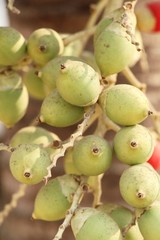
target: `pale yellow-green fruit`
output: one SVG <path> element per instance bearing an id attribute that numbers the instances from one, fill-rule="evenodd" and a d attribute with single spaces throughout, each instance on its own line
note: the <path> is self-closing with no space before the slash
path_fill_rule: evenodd
<path id="1" fill-rule="evenodd" d="M 95 135 L 89 135 L 85 136 L 74 144 L 73 151 L 73 161 L 75 166 L 83 175 L 90 176 L 96 176 L 105 172 L 109 169 L 112 163 L 112 149 L 109 143 L 105 139 Z"/>
<path id="2" fill-rule="evenodd" d="M 1 25 L 0 30 L 0 65 L 5 66 L 11 65 L 15 65 L 19 63 L 25 56 L 27 51 L 26 50 L 26 41 L 22 34 L 18 31 L 15 29 L 11 27 L 2 27 Z"/>
<path id="3" fill-rule="evenodd" d="M 14 126 L 17 122 L 23 118 L 27 110 L 28 105 L 29 101 L 29 97 L 27 89 L 22 82 L 21 76 L 17 73 L 13 72 L 9 73 L 3 74 L 0 74 L 0 121 L 1 121 L 9 128 Z"/>
<path id="4" fill-rule="evenodd" d="M 82 43 L 81 39 L 76 39 L 78 40 L 75 40 L 64 46 L 64 49 L 62 53 L 62 56 L 73 56 L 78 57 L 79 55 L 79 51 L 80 53 L 79 49 L 81 48 L 82 44 Z M 64 40 L 65 42 L 65 38 L 72 36 L 70 35 L 72 34 L 64 33 L 59 34 L 61 35 L 63 41 Z"/>
<path id="5" fill-rule="evenodd" d="M 150 206 L 157 198 L 159 194 L 160 190 L 160 184 L 159 179 L 156 172 L 151 168 L 148 167 L 144 164 L 136 164 L 138 165 L 131 166 L 125 170 L 123 172 L 120 178 L 119 185 L 120 193 L 123 198 L 130 206 L 138 208 L 144 208 Z"/>
<path id="6" fill-rule="evenodd" d="M 146 119 L 151 113 L 147 97 L 146 96 L 141 90 L 136 87 L 129 84 L 117 84 L 113 86 L 105 89 L 100 96 L 99 101 L 100 104 L 105 114 L 114 122 L 123 126 L 136 125 L 134 124 L 140 123 Z"/>
<path id="7" fill-rule="evenodd" d="M 41 28 L 37 29 L 31 33 L 28 39 L 27 46 L 28 53 L 29 55 L 35 63 L 42 66 L 55 57 L 59 55 L 63 52 L 63 48 L 64 48 L 63 42 L 59 34 L 54 30 L 50 28 Z"/>
<path id="8" fill-rule="evenodd" d="M 73 199 L 73 195 L 78 187 L 80 185 L 79 184 L 76 178 L 72 175 L 67 175 L 67 174 L 55 178 L 48 181 L 48 183 L 41 188 L 37 194 L 34 204 L 34 210 L 32 216 L 34 219 L 38 219 L 46 221 L 56 221 L 65 218 L 67 211 L 70 207 Z"/>
<path id="9" fill-rule="evenodd" d="M 139 227 L 137 223 L 137 220 L 134 226 L 133 224 L 130 229 L 129 227 L 129 229 L 125 235 L 124 240 L 144 240 L 144 239 L 139 229 Z"/>
<path id="10" fill-rule="evenodd" d="M 37 126 L 30 126 L 22 128 L 13 135 L 10 141 L 10 145 L 13 147 L 15 147 L 21 144 L 36 144 L 41 146 L 45 148 L 51 154 L 52 154 L 56 153 L 58 149 L 56 148 L 54 148 L 54 142 L 57 141 L 58 141 L 59 143 L 60 139 L 56 134 L 49 131 L 41 127 Z"/>
<path id="11" fill-rule="evenodd" d="M 93 52 L 89 51 L 90 50 L 86 50 L 84 51 L 83 51 L 80 57 L 81 57 L 82 61 L 83 61 L 89 65 L 96 71 L 100 74 L 100 71 L 95 60 L 95 58 Z"/>
<path id="12" fill-rule="evenodd" d="M 47 167 L 51 164 L 51 161 L 50 156 L 47 150 L 46 150 L 42 147 L 36 144 L 20 144 L 22 145 L 18 145 L 11 155 L 9 164 L 11 173 L 16 180 L 22 183 L 30 185 L 36 184 L 41 182 L 48 173 Z"/>
<path id="13" fill-rule="evenodd" d="M 66 174 L 70 174 L 81 175 L 80 170 L 79 172 L 75 165 L 73 161 L 73 148 L 71 147 L 70 149 L 69 147 L 65 153 L 64 158 L 64 169 Z"/>
<path id="14" fill-rule="evenodd" d="M 154 148 L 154 141 L 149 129 L 142 125 L 138 124 L 136 124 L 136 125 L 124 127 L 119 130 L 115 135 L 114 139 L 113 140 L 113 145 L 115 153 L 118 159 L 122 162 L 126 164 L 132 165 L 142 163 L 147 161 L 151 156 L 153 152 Z"/>
<path id="15" fill-rule="evenodd" d="M 71 104 L 78 106 L 87 106 L 95 104 L 97 101 L 102 88 L 100 84 L 100 77 L 98 73 L 89 65 L 88 64 L 81 61 L 76 61 L 68 60 L 64 63 L 66 64 L 61 65 L 61 70 L 56 81 L 56 85 L 59 92 L 62 97 L 66 101 L 70 103 Z"/>
<path id="16" fill-rule="evenodd" d="M 101 75 L 104 77 L 117 73 L 121 71 L 130 64 L 133 60 L 134 53 L 138 50 L 137 49 L 136 45 L 132 43 L 132 39 L 131 35 L 127 32 L 125 27 L 123 27 L 120 23 L 114 22 L 109 25 L 105 30 L 101 32 L 94 44 L 94 53 L 96 62 L 101 72 Z"/>
<path id="17" fill-rule="evenodd" d="M 43 81 L 45 93 L 48 94 L 54 89 L 56 88 L 56 81 L 60 71 L 60 66 L 64 64 L 69 59 L 76 60 L 80 59 L 79 58 L 71 56 L 58 56 L 56 57 L 48 62 L 48 63 L 43 66 L 40 73 L 42 81 Z"/>
<path id="18" fill-rule="evenodd" d="M 131 224 L 133 217 L 133 212 L 128 208 L 118 204 L 106 203 L 104 203 L 98 207 L 97 210 L 101 211 L 110 215 L 118 225 L 121 230 L 122 230 L 130 224 Z"/>
<path id="19" fill-rule="evenodd" d="M 38 75 L 38 70 L 37 70 L 33 68 L 30 68 L 28 72 L 24 73 L 23 77 L 23 81 L 25 85 L 26 86 L 30 96 L 38 100 L 43 100 L 46 95 L 44 88 L 44 84 L 42 80 Z"/>
<path id="20" fill-rule="evenodd" d="M 72 105 L 64 100 L 60 95 L 57 90 L 58 89 L 54 89 L 50 94 L 46 96 L 42 103 L 40 113 L 40 121 L 43 122 L 47 123 L 49 125 L 56 127 L 65 127 L 70 126 L 78 122 L 83 118 L 84 112 L 84 108 Z"/>
<path id="21" fill-rule="evenodd" d="M 122 7 L 116 7 L 113 11 L 112 8 L 112 6 L 108 6 L 111 7 L 111 9 L 110 10 L 107 6 L 107 10 L 110 12 L 107 11 L 107 14 L 101 19 L 97 25 L 96 30 L 94 34 L 94 43 L 95 43 L 98 37 L 110 24 L 115 22 L 119 22 L 123 25 L 127 27 L 128 25 L 133 32 L 136 26 L 137 20 L 136 22 L 136 17 L 134 11 L 134 7 L 130 1 L 129 5 L 126 3 L 123 4 Z M 113 3 L 114 7 L 116 6 Z"/>
<path id="22" fill-rule="evenodd" d="M 160 234 L 160 227 L 159 229 L 160 223 L 160 202 L 156 202 L 158 203 L 154 204 L 148 208 L 144 210 L 144 211 L 140 216 L 138 219 L 138 224 L 140 231 L 142 235 L 145 240 L 149 240 L 153 239 L 155 240 L 159 240 Z"/>
<path id="23" fill-rule="evenodd" d="M 107 214 L 90 207 L 82 207 L 78 209 L 77 209 L 74 215 L 71 220 L 71 227 L 76 240 L 86 240 L 90 239 L 95 240 L 122 240 L 121 232 L 120 229 L 115 221 Z"/>

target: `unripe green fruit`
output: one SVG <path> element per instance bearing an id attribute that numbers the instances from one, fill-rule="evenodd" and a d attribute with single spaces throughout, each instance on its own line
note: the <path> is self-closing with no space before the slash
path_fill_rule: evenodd
<path id="1" fill-rule="evenodd" d="M 78 187 L 79 184 L 75 176 L 69 175 L 63 175 L 50 180 L 49 180 L 47 184 L 43 186 L 42 187 L 39 191 L 36 197 L 34 205 L 34 210 L 32 216 L 35 219 L 39 219 L 47 221 L 56 221 L 65 218 L 65 216 L 67 211 L 70 207 L 72 202 L 73 196 L 73 195 Z"/>
<path id="2" fill-rule="evenodd" d="M 81 47 L 82 42 L 81 39 L 76 39 L 78 40 L 75 40 L 64 46 L 64 49 L 62 53 L 62 56 L 73 56 L 78 57 L 79 55 L 80 50 L 79 52 L 79 50 Z M 70 34 L 65 33 L 61 33 L 63 34 L 60 34 L 62 38 L 63 39 L 64 39 L 70 36 Z"/>
<path id="3" fill-rule="evenodd" d="M 78 209 L 77 209 L 74 216 L 72 217 L 71 222 L 71 227 L 74 234 L 76 240 L 86 240 L 90 239 L 95 240 L 122 240 L 122 238 L 120 230 L 116 222 L 107 214 L 97 210 L 93 208 L 86 207 L 82 207 Z"/>
<path id="4" fill-rule="evenodd" d="M 118 159 L 122 162 L 126 164 L 132 165 L 141 163 L 145 162 L 149 159 L 153 152 L 154 148 L 154 143 L 153 138 L 151 134 L 147 128 L 139 124 L 136 125 L 130 126 L 129 126 L 121 128 L 116 134 L 114 138 L 113 143 L 114 150 Z"/>
<path id="5" fill-rule="evenodd" d="M 131 85 L 127 84 L 118 84 L 111 87 L 105 89 L 102 93 L 99 99 L 100 104 L 105 114 L 114 122 L 121 125 L 125 126 L 134 125 L 141 122 L 147 118 L 152 112 L 149 109 L 149 105 L 148 100 L 145 94 L 139 89 Z"/>
<path id="6" fill-rule="evenodd" d="M 47 63 L 49 61 L 63 52 L 63 48 L 64 48 L 63 42 L 60 36 L 55 30 L 48 28 L 40 28 L 31 33 L 31 35 L 29 36 L 27 45 L 28 53 L 35 63 L 39 65 L 43 65 Z"/>
<path id="7" fill-rule="evenodd" d="M 138 225 L 142 235 L 143 236 L 145 240 L 152 240 L 150 239 L 159 240 L 160 238 L 160 203 L 156 204 L 154 204 L 145 210 L 144 209 L 144 213 L 138 218 Z M 153 187 L 154 189 L 154 186 Z"/>
<path id="8" fill-rule="evenodd" d="M 6 66 L 9 65 L 15 65 L 18 63 L 25 57 L 26 53 L 26 41 L 22 34 L 15 29 L 11 27 L 2 27 L 1 25 L 0 30 L 0 65 Z"/>
<path id="9" fill-rule="evenodd" d="M 81 175 L 80 170 L 79 172 L 75 165 L 73 161 L 73 148 L 69 148 L 69 150 L 68 148 L 64 156 L 64 169 L 66 174 L 70 174 Z"/>
<path id="10" fill-rule="evenodd" d="M 133 166 L 132 166 L 125 170 L 124 171 L 121 176 L 119 184 L 120 192 L 124 200 L 130 205 L 137 208 L 143 208 L 147 207 L 153 203 L 156 199 L 158 196 L 160 189 L 160 185 L 159 180 L 155 171 L 152 169 L 142 164 L 138 164 Z"/>
<path id="11" fill-rule="evenodd" d="M 99 68 L 103 77 L 104 77 L 117 73 L 121 71 L 132 62 L 133 56 L 135 54 L 133 53 L 137 51 L 137 47 L 132 42 L 131 36 L 127 32 L 125 27 L 124 27 L 120 24 L 116 22 L 115 23 L 111 23 L 104 31 L 103 30 L 97 39 L 94 44 L 94 52 L 96 61 Z"/>
<path id="12" fill-rule="evenodd" d="M 118 225 L 121 230 L 128 226 L 132 221 L 133 215 L 133 214 L 131 210 L 123 206 L 116 204 L 105 203 L 101 205 L 96 209 L 100 211 L 101 211 L 110 215 Z"/>
<path id="13" fill-rule="evenodd" d="M 56 81 L 58 76 L 61 69 L 60 68 L 61 65 L 65 64 L 65 62 L 69 59 L 76 60 L 80 59 L 79 58 L 71 56 L 58 56 L 56 57 L 48 62 L 48 63 L 43 66 L 41 70 L 41 78 L 44 84 L 44 87 L 46 94 L 49 94 L 52 90 L 56 88 Z"/>
<path id="14" fill-rule="evenodd" d="M 127 4 L 124 4 L 123 6 L 112 11 L 108 13 L 105 17 L 101 19 L 96 28 L 96 30 L 94 36 L 94 43 L 95 43 L 99 35 L 104 31 L 105 31 L 110 24 L 114 22 L 121 22 L 121 24 L 127 24 L 128 26 L 132 26 L 133 30 L 136 26 L 136 15 L 135 17 L 133 6 L 131 8 L 131 5 L 127 7 Z"/>
<path id="15" fill-rule="evenodd" d="M 90 176 L 95 176 L 105 172 L 107 170 L 108 170 L 111 165 L 112 161 L 112 151 L 111 147 L 107 141 L 105 139 L 98 136 L 93 135 L 89 135 L 84 137 L 80 140 L 75 143 L 73 150 L 73 161 L 75 165 L 75 166 L 83 175 Z"/>
<path id="16" fill-rule="evenodd" d="M 32 144 L 36 144 L 44 147 L 48 147 L 47 146 L 55 141 L 60 141 L 59 137 L 55 134 L 41 127 L 35 126 L 30 126 L 22 128 L 13 135 L 10 141 L 10 145 L 13 147 L 16 147 L 21 144 L 27 144 L 31 143 Z"/>
<path id="17" fill-rule="evenodd" d="M 139 229 L 139 227 L 137 223 L 137 220 L 135 224 L 136 225 L 131 226 L 131 229 L 130 227 L 126 234 L 124 238 L 124 240 L 144 240 L 144 239 Z"/>
<path id="18" fill-rule="evenodd" d="M 4 74 L 0 74 L 0 121 L 1 121 L 8 127 L 13 127 L 25 114 L 28 106 L 29 98 L 28 92 L 26 88 L 23 84 L 20 75 L 16 73 L 12 72 L 13 73 Z"/>
<path id="19" fill-rule="evenodd" d="M 48 96 L 47 95 L 43 101 L 40 112 L 40 121 L 43 122 L 47 123 L 49 125 L 56 127 L 65 127 L 70 126 L 78 122 L 83 118 L 84 112 L 84 108 L 72 105 L 64 100 L 59 94 L 57 90 L 55 88 Z"/>
<path id="20" fill-rule="evenodd" d="M 16 180 L 22 183 L 28 184 L 33 185 L 31 184 L 36 184 L 42 181 L 47 174 L 48 173 L 47 168 L 51 163 L 51 161 L 49 153 L 43 148 L 36 144 L 22 144 L 16 147 L 16 148 L 11 155 L 10 160 L 10 169 L 12 174 Z"/>
<path id="21" fill-rule="evenodd" d="M 43 100 L 46 95 L 45 91 L 44 90 L 44 84 L 42 80 L 38 75 L 38 71 L 35 69 L 33 68 L 31 69 L 23 75 L 23 81 L 31 97 L 32 97 L 39 100 Z"/>
<path id="22" fill-rule="evenodd" d="M 61 70 L 56 81 L 57 88 L 60 94 L 64 99 L 66 101 L 70 103 L 71 104 L 78 106 L 88 106 L 93 104 L 97 101 L 102 88 L 101 89 L 100 81 L 100 77 L 99 75 L 92 67 L 85 63 L 81 61 L 76 61 L 68 60 L 65 62 L 66 63 L 61 65 Z"/>
<path id="23" fill-rule="evenodd" d="M 94 54 L 90 51 L 85 50 L 85 51 L 82 52 L 81 57 L 82 61 L 83 61 L 89 65 L 97 72 L 100 74 L 100 71 L 95 60 Z"/>

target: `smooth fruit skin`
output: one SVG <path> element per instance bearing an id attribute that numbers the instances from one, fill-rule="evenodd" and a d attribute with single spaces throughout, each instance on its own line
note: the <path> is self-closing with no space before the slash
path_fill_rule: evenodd
<path id="1" fill-rule="evenodd" d="M 95 209 L 91 210 L 93 209 L 88 207 L 78 209 L 73 217 L 72 216 L 71 222 L 71 226 L 76 240 L 86 240 L 90 239 L 95 240 L 121 240 L 122 238 L 120 230 L 116 222 L 107 214 L 102 212 Z"/>
<path id="2" fill-rule="evenodd" d="M 60 95 L 57 90 L 58 89 L 54 89 L 48 96 L 46 96 L 42 103 L 40 113 L 40 121 L 43 122 L 47 123 L 49 125 L 56 127 L 67 127 L 72 125 L 78 122 L 83 118 L 84 112 L 84 108 L 72 105 L 64 100 Z"/>
<path id="3" fill-rule="evenodd" d="M 34 210 L 32 216 L 34 219 L 38 219 L 46 221 L 56 221 L 65 218 L 66 213 L 69 208 L 70 208 L 72 201 L 72 196 L 75 192 L 78 186 L 78 183 L 75 177 L 71 175 L 66 174 L 55 178 L 50 180 L 49 180 L 47 184 L 41 187 L 41 188 L 37 194 L 34 204 Z"/>
<path id="4" fill-rule="evenodd" d="M 139 124 L 136 124 L 136 125 L 124 127 L 119 130 L 115 135 L 114 139 L 113 140 L 113 147 L 118 160 L 126 164 L 132 165 L 141 163 L 145 162 L 149 159 L 153 152 L 154 146 L 154 142 L 151 134 L 148 129 L 144 126 Z"/>
<path id="5" fill-rule="evenodd" d="M 66 174 L 70 174 L 81 175 L 80 170 L 79 172 L 75 165 L 73 161 L 73 148 L 71 147 L 70 149 L 69 147 L 65 153 L 64 158 L 64 169 Z"/>
<path id="6" fill-rule="evenodd" d="M 138 218 L 138 225 L 141 233 L 145 240 L 150 240 L 154 239 L 155 240 L 159 240 L 160 238 L 160 205 L 160 201 L 158 204 L 154 204 L 145 210 L 144 209 L 144 213 Z"/>
<path id="7" fill-rule="evenodd" d="M 123 172 L 120 178 L 119 185 L 120 193 L 123 198 L 130 206 L 138 208 L 144 208 L 149 206 L 155 201 L 158 196 L 160 189 L 159 179 L 156 172 L 155 173 L 154 169 L 150 168 L 144 164 L 136 164 L 138 165 L 131 166 L 125 170 Z"/>
<path id="8" fill-rule="evenodd" d="M 121 230 L 122 230 L 126 227 L 132 222 L 133 214 L 131 210 L 130 209 L 118 204 L 104 203 L 98 207 L 97 206 L 97 210 L 101 211 L 110 215 L 118 225 Z"/>
<path id="9" fill-rule="evenodd" d="M 11 65 L 15 65 L 19 63 L 25 56 L 27 51 L 26 48 L 26 41 L 22 34 L 15 29 L 11 27 L 0 27 L 0 65 L 5 66 Z"/>
<path id="10" fill-rule="evenodd" d="M 98 73 L 89 65 L 81 61 L 76 61 L 68 60 L 64 63 L 66 64 L 61 65 L 61 70 L 56 81 L 56 85 L 59 92 L 63 99 L 71 104 L 78 106 L 87 106 L 92 105 L 97 102 L 100 93 L 102 89 L 101 85 L 100 84 L 100 77 Z"/>
<path id="11" fill-rule="evenodd" d="M 16 147 L 16 148 L 11 155 L 10 160 L 10 169 L 13 176 L 16 180 L 22 183 L 31 185 L 36 184 L 42 181 L 47 174 L 48 173 L 47 168 L 51 163 L 50 155 L 49 154 L 45 149 L 36 144 L 22 144 Z"/>
<path id="12" fill-rule="evenodd" d="M 148 163 L 152 165 L 155 170 L 159 170 L 160 168 L 160 141 L 156 141 L 154 148 L 153 153 L 150 158 L 149 157 Z"/>
<path id="13" fill-rule="evenodd" d="M 60 66 L 64 64 L 68 59 L 75 60 L 79 60 L 79 58 L 78 57 L 70 56 L 57 56 L 44 65 L 41 69 L 41 78 L 44 84 L 45 93 L 48 94 L 54 89 L 56 88 L 56 81 L 58 77 L 60 70 Z"/>
<path id="14" fill-rule="evenodd" d="M 136 124 L 140 123 L 146 119 L 151 112 L 150 113 L 148 100 L 145 94 L 139 89 L 129 84 L 117 84 L 115 85 L 105 89 L 104 90 L 100 96 L 99 101 L 100 104 L 105 114 L 114 122 L 123 126 L 135 125 Z"/>
<path id="15" fill-rule="evenodd" d="M 97 39 L 94 45 L 94 53 L 96 61 L 97 64 L 100 70 L 103 77 L 105 77 L 113 74 L 118 73 L 121 71 L 133 61 L 134 52 L 138 51 L 137 50 L 136 46 L 132 43 L 130 36 L 126 33 L 126 29 L 118 23 L 114 23 L 112 31 L 111 24 L 102 32 L 101 33 Z"/>
<path id="16" fill-rule="evenodd" d="M 80 140 L 76 142 L 73 148 L 73 161 L 76 168 L 83 174 L 87 176 L 95 176 L 100 174 L 103 173 L 108 170 L 111 165 L 112 161 L 112 151 L 111 147 L 108 142 L 104 139 L 98 136 L 93 135 L 89 135 L 84 137 Z"/>
<path id="17" fill-rule="evenodd" d="M 29 95 L 27 89 L 23 83 L 22 82 L 21 77 L 19 74 L 15 73 L 11 73 L 8 75 L 0 75 L 0 121 L 1 121 L 9 128 L 14 126 L 17 122 L 23 118 L 27 110 L 28 105 L 29 101 Z"/>
<path id="18" fill-rule="evenodd" d="M 60 141 L 59 137 L 55 134 L 41 127 L 37 126 L 29 126 L 22 128 L 15 133 L 11 138 L 10 141 L 10 145 L 13 147 L 15 147 L 21 144 L 30 144 L 28 143 L 40 145 L 44 147 L 46 147 L 51 144 L 55 141 Z"/>
<path id="19" fill-rule="evenodd" d="M 23 81 L 25 85 L 26 86 L 30 96 L 35 99 L 39 100 L 43 100 L 46 95 L 44 88 L 44 85 L 42 80 L 38 75 L 38 70 L 37 70 L 33 68 L 31 68 L 30 70 L 23 75 Z"/>
<path id="20" fill-rule="evenodd" d="M 137 221 L 136 221 L 135 225 L 131 226 L 131 227 L 127 232 L 124 238 L 124 240 L 144 240 L 144 239 L 139 229 L 139 227 Z"/>
<path id="21" fill-rule="evenodd" d="M 62 53 L 64 47 L 63 42 L 59 34 L 54 30 L 50 28 L 39 28 L 32 32 L 28 39 L 27 46 L 28 53 L 29 55 L 35 63 L 42 66 L 55 57 Z"/>

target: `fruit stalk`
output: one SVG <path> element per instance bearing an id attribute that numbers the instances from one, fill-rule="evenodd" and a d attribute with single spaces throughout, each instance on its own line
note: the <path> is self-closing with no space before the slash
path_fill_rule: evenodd
<path id="1" fill-rule="evenodd" d="M 8 0 L 8 6 L 7 4 L 8 9 L 12 11 L 12 12 L 16 14 L 20 14 L 20 10 L 15 7 L 14 4 L 15 0 Z"/>
<path id="2" fill-rule="evenodd" d="M 17 207 L 18 200 L 25 195 L 25 190 L 26 192 L 27 185 L 23 184 L 21 184 L 17 192 L 12 195 L 12 198 L 10 203 L 5 205 L 3 210 L 0 213 L 0 226 L 3 223 L 4 219 L 8 216 L 12 209 Z"/>
<path id="3" fill-rule="evenodd" d="M 76 210 L 79 205 L 80 202 L 83 197 L 85 191 L 87 190 L 86 183 L 87 178 L 85 177 L 81 177 L 81 179 L 80 184 L 75 193 L 73 197 L 72 205 L 71 206 L 69 210 L 67 211 L 66 216 L 63 222 L 59 227 L 58 231 L 54 238 L 51 240 L 60 240 L 62 237 L 63 233 L 65 230 L 70 224 L 71 219 Z"/>

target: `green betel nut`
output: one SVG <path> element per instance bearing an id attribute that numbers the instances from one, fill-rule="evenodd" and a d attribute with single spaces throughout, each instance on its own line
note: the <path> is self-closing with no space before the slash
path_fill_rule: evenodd
<path id="1" fill-rule="evenodd" d="M 0 27 L 0 65 L 5 66 L 11 65 L 15 65 L 19 63 L 26 55 L 27 50 L 26 45 L 26 41 L 22 34 L 15 29 L 11 27 Z"/>
<path id="2" fill-rule="evenodd" d="M 159 240 L 160 236 L 160 202 L 157 202 L 144 211 L 138 219 L 138 224 L 140 231 L 142 235 L 145 240 L 149 240 L 153 239 L 155 240 Z"/>
<path id="3" fill-rule="evenodd" d="M 127 84 L 118 84 L 111 87 L 105 89 L 102 93 L 99 99 L 100 104 L 105 114 L 114 122 L 123 126 L 125 126 L 134 125 L 143 121 L 152 113 L 150 110 L 148 100 L 146 96 L 141 90 L 134 86 Z"/>
<path id="4" fill-rule="evenodd" d="M 90 207 L 82 207 L 78 209 L 77 209 L 74 216 L 72 217 L 71 224 L 72 230 L 74 234 L 76 240 L 85 240 L 89 239 L 96 240 L 122 240 L 121 232 L 116 222 L 107 214 Z"/>
<path id="5" fill-rule="evenodd" d="M 78 171 L 87 176 L 95 176 L 100 174 L 103 173 L 108 170 L 111 165 L 112 161 L 112 151 L 111 147 L 108 142 L 104 139 L 100 137 L 93 135 L 89 135 L 84 137 L 80 140 L 76 142 L 73 148 L 73 162 Z"/>
<path id="6" fill-rule="evenodd" d="M 113 141 L 113 145 L 115 153 L 118 159 L 122 162 L 126 164 L 132 165 L 141 163 L 145 162 L 149 159 L 153 152 L 154 148 L 154 142 L 153 138 L 151 134 L 147 128 L 139 124 L 136 125 L 130 126 L 129 126 L 121 128 L 116 134 Z"/>
<path id="7" fill-rule="evenodd" d="M 36 184 L 42 181 L 47 174 L 48 173 L 47 168 L 51 163 L 50 155 L 49 155 L 48 151 L 36 144 L 22 144 L 16 147 L 16 148 L 11 155 L 10 160 L 10 169 L 12 174 L 16 180 L 22 183 L 23 183 L 31 185 Z"/>
<path id="8" fill-rule="evenodd" d="M 72 203 L 73 195 L 78 187 L 79 185 L 78 181 L 77 181 L 76 177 L 75 177 L 71 175 L 62 175 L 51 180 L 45 185 L 41 188 L 37 194 L 34 205 L 34 210 L 32 216 L 34 219 L 38 219 L 48 221 L 56 221 L 65 218 L 65 216 Z"/>
<path id="9" fill-rule="evenodd" d="M 99 95 L 101 91 L 100 78 L 99 74 L 89 65 L 88 64 L 81 61 L 77 61 L 69 60 L 60 66 L 61 70 L 56 82 L 57 88 L 63 99 L 71 104 L 78 106 L 87 106 L 92 105 L 97 102 Z"/>
<path id="10" fill-rule="evenodd" d="M 72 105 L 64 100 L 60 95 L 57 90 L 58 89 L 54 89 L 48 96 L 46 96 L 42 103 L 41 107 L 40 116 L 40 121 L 43 122 L 47 123 L 49 125 L 56 127 L 65 127 L 70 126 L 78 122 L 83 118 L 84 112 L 84 108 Z"/>
<path id="11" fill-rule="evenodd" d="M 48 28 L 40 28 L 31 33 L 31 34 L 28 39 L 27 46 L 28 53 L 29 55 L 35 63 L 42 66 L 46 64 L 49 61 L 57 56 L 63 52 L 64 47 L 63 42 L 60 36 L 55 30 Z"/>
<path id="12" fill-rule="evenodd" d="M 26 113 L 29 101 L 29 97 L 27 89 L 23 83 L 22 82 L 21 77 L 18 73 L 14 72 L 9 73 L 5 75 L 6 74 L 0 74 L 0 120 L 8 127 L 12 127 L 20 120 L 24 117 L 25 113 Z"/>
<path id="13" fill-rule="evenodd" d="M 120 192 L 124 200 L 131 206 L 138 208 L 144 208 L 149 206 L 155 201 L 158 196 L 160 189 L 159 179 L 156 172 L 151 168 L 148 167 L 144 164 L 136 164 L 138 165 L 131 166 L 125 170 L 124 171 L 121 175 L 119 184 Z"/>

